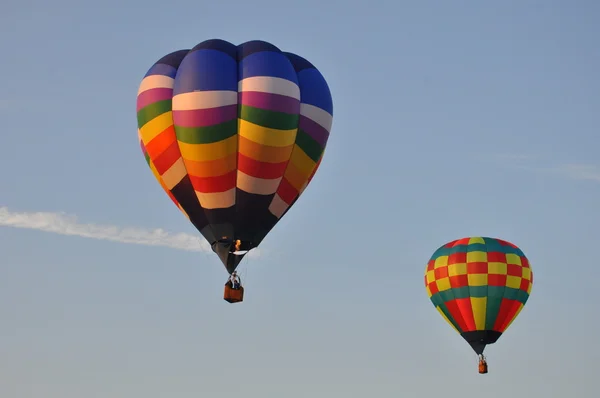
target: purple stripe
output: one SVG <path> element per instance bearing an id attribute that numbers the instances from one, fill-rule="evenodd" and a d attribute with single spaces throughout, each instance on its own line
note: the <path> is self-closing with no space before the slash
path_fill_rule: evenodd
<path id="1" fill-rule="evenodd" d="M 237 117 L 237 104 L 214 108 L 191 110 L 173 110 L 173 121 L 176 126 L 185 127 L 204 127 L 218 124 L 238 118 Z"/>
<path id="2" fill-rule="evenodd" d="M 244 91 L 239 93 L 238 98 L 238 102 L 241 104 L 266 110 L 282 112 L 290 114 L 298 114 L 300 111 L 300 101 L 294 98 L 282 95 L 269 93 L 250 91 Z"/>
<path id="3" fill-rule="evenodd" d="M 329 131 L 323 127 L 319 124 L 308 118 L 306 116 L 300 115 L 299 124 L 299 129 L 301 129 L 314 139 L 324 148 L 329 136 Z"/>
<path id="4" fill-rule="evenodd" d="M 148 105 L 163 100 L 172 99 L 173 89 L 169 88 L 155 88 L 144 91 L 137 98 L 137 107 L 136 112 Z"/>

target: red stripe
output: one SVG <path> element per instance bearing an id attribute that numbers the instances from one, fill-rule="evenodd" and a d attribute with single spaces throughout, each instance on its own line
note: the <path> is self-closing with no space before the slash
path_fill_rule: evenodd
<path id="1" fill-rule="evenodd" d="M 449 265 L 453 264 L 457 264 L 466 263 L 467 261 L 467 253 L 463 252 L 459 252 L 461 253 L 454 253 L 449 255 L 448 262 Z"/>
<path id="2" fill-rule="evenodd" d="M 519 265 L 511 264 L 507 264 L 507 274 L 509 275 L 522 277 L 522 267 Z"/>
<path id="3" fill-rule="evenodd" d="M 455 276 L 451 276 L 449 279 L 450 279 L 450 284 L 452 288 L 457 288 L 469 286 L 468 279 L 468 275 L 459 275 Z"/>
<path id="4" fill-rule="evenodd" d="M 493 330 L 500 332 L 503 332 L 506 324 L 511 318 L 511 312 L 514 314 L 512 310 L 513 304 L 516 300 L 512 300 L 504 298 L 503 297 L 500 307 L 499 311 L 494 324 Z"/>
<path id="5" fill-rule="evenodd" d="M 284 175 L 288 162 L 272 163 L 258 161 L 245 156 L 238 152 L 238 170 L 253 177 L 267 179 L 273 179 L 282 177 Z"/>
<path id="6" fill-rule="evenodd" d="M 293 201 L 298 195 L 298 191 L 289 183 L 285 177 L 284 177 L 281 182 L 279 187 L 277 193 L 286 204 L 290 205 Z"/>
<path id="7" fill-rule="evenodd" d="M 456 299 L 457 305 L 461 313 L 467 329 L 462 330 L 464 331 L 472 331 L 476 330 L 476 325 L 474 319 L 472 305 L 470 298 L 463 298 L 461 299 Z"/>
<path id="8" fill-rule="evenodd" d="M 503 332 L 506 330 L 510 322 L 514 319 L 519 308 L 521 304 L 519 301 L 515 300 L 509 300 L 511 303 L 506 316 L 503 323 L 502 323 L 500 331 Z"/>
<path id="9" fill-rule="evenodd" d="M 506 286 L 507 277 L 506 275 L 498 274 L 488 274 L 488 285 L 491 286 Z"/>
<path id="10" fill-rule="evenodd" d="M 487 254 L 487 258 L 488 262 L 496 262 L 505 263 L 507 262 L 506 255 L 505 253 L 499 252 L 488 252 Z"/>
<path id="11" fill-rule="evenodd" d="M 470 263 L 467 263 L 467 270 L 468 274 L 487 274 L 488 272 L 488 263 L 486 262 L 474 262 Z"/>
<path id="12" fill-rule="evenodd" d="M 434 270 L 434 275 L 436 279 L 440 279 L 443 278 L 448 277 L 448 267 L 446 266 L 442 266 L 444 267 L 439 267 Z"/>
<path id="13" fill-rule="evenodd" d="M 213 193 L 224 192 L 231 189 L 235 187 L 236 181 L 237 170 L 234 170 L 224 175 L 213 177 L 202 177 L 190 176 L 190 179 L 195 191 L 203 193 Z"/>
<path id="14" fill-rule="evenodd" d="M 181 156 L 177 140 L 176 142 L 175 140 L 171 145 L 155 159 L 153 161 L 156 168 L 160 175 L 164 174 Z"/>
<path id="15" fill-rule="evenodd" d="M 433 260 L 432 258 L 428 263 L 427 267 L 427 271 L 431 271 L 434 270 L 435 262 L 434 258 Z"/>
<path id="16" fill-rule="evenodd" d="M 459 307 L 456 299 L 446 302 L 445 304 L 449 312 L 456 323 L 459 327 L 461 331 L 467 331 L 468 327 L 464 319 L 463 319 L 460 307 Z"/>

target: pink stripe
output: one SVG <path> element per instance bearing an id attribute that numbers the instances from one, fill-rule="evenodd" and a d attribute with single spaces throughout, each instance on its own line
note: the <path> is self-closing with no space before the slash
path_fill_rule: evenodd
<path id="1" fill-rule="evenodd" d="M 150 89 L 143 92 L 137 97 L 137 107 L 136 112 L 148 105 L 160 101 L 170 99 L 172 99 L 173 89 L 167 88 L 153 88 L 155 89 Z"/>
<path id="2" fill-rule="evenodd" d="M 237 104 L 214 108 L 191 110 L 173 110 L 173 120 L 175 126 L 184 127 L 203 127 L 215 125 L 238 118 L 237 117 Z"/>
<path id="3" fill-rule="evenodd" d="M 249 91 L 244 91 L 239 93 L 238 100 L 241 104 L 266 110 L 282 112 L 290 114 L 298 114 L 300 111 L 300 101 L 294 98 L 277 94 Z"/>

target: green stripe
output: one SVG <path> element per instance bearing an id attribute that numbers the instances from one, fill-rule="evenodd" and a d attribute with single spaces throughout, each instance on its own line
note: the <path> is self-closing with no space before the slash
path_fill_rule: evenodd
<path id="1" fill-rule="evenodd" d="M 296 145 L 298 145 L 313 161 L 318 162 L 319 159 L 323 152 L 323 149 L 320 144 L 316 141 L 302 129 L 298 129 L 298 132 L 296 138 Z"/>
<path id="2" fill-rule="evenodd" d="M 508 287 L 506 287 L 504 291 L 504 298 L 510 299 L 512 300 L 516 300 L 523 304 L 527 302 L 529 296 L 527 292 L 520 289 L 516 289 Z"/>
<path id="3" fill-rule="evenodd" d="M 496 239 L 483 237 L 485 244 L 478 243 L 467 245 L 459 245 L 452 247 L 441 247 L 437 249 L 431 257 L 430 260 L 434 260 L 442 256 L 448 256 L 457 253 L 465 253 L 477 251 L 490 252 L 499 252 L 507 254 L 515 254 L 524 257 L 523 253 L 520 249 L 501 245 Z"/>
<path id="4" fill-rule="evenodd" d="M 190 144 L 207 144 L 221 141 L 231 137 L 238 133 L 238 123 L 237 119 L 234 119 L 217 125 L 202 127 L 189 127 L 175 126 L 176 137 L 179 141 Z"/>
<path id="5" fill-rule="evenodd" d="M 150 166 L 150 162 L 151 162 L 149 154 L 145 153 L 147 154 L 144 154 L 145 159 L 148 165 Z"/>
<path id="6" fill-rule="evenodd" d="M 169 99 L 156 102 L 148 105 L 137 112 L 138 128 L 140 128 L 153 119 L 162 114 L 172 110 L 172 101 Z"/>
<path id="7" fill-rule="evenodd" d="M 504 291 L 505 287 L 501 286 L 488 286 L 488 295 L 486 307 L 486 313 L 485 330 L 492 330 L 498 315 L 503 297 L 504 297 Z"/>
<path id="8" fill-rule="evenodd" d="M 239 117 L 244 120 L 264 127 L 283 130 L 290 130 L 298 127 L 299 119 L 299 115 L 261 109 L 245 105 L 241 105 L 239 109 Z"/>

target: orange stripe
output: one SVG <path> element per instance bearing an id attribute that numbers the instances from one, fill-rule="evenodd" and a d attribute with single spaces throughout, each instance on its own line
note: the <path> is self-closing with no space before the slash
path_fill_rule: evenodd
<path id="1" fill-rule="evenodd" d="M 174 128 L 175 127 L 171 126 L 164 130 L 155 137 L 146 145 L 146 149 L 151 159 L 155 159 L 159 156 L 166 150 L 170 147 L 173 142 L 176 142 L 176 137 Z"/>
<path id="2" fill-rule="evenodd" d="M 259 144 L 245 138 L 245 137 L 238 135 L 239 153 L 258 161 L 273 163 L 277 163 L 289 161 L 294 145 L 295 144 L 285 147 L 273 147 Z"/>
<path id="3" fill-rule="evenodd" d="M 185 160 L 186 168 L 190 176 L 205 178 L 223 175 L 228 173 L 236 169 L 237 153 L 233 153 L 224 158 L 208 161 L 199 161 Z"/>
<path id="4" fill-rule="evenodd" d="M 206 177 L 204 178 L 200 177 L 190 176 L 190 179 L 195 191 L 202 193 L 211 193 L 224 192 L 235 187 L 236 183 L 237 170 L 232 171 L 223 175 L 215 177 Z"/>
<path id="5" fill-rule="evenodd" d="M 283 176 L 288 162 L 286 161 L 279 163 L 268 163 L 255 160 L 245 156 L 239 152 L 238 157 L 238 170 L 253 177 L 267 179 L 275 179 Z"/>

